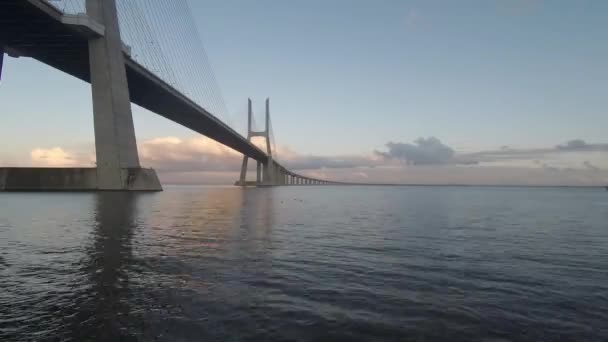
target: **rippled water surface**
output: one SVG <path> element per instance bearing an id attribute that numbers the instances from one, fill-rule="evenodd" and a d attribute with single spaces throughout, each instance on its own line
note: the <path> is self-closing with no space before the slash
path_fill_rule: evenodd
<path id="1" fill-rule="evenodd" d="M 0 341 L 65 340 L 257 341 L 608 341 L 608 193 L 597 189 L 433 187 L 288 187 L 264 189 L 168 187 L 162 194 L 67 194 L 0 193 Z"/>

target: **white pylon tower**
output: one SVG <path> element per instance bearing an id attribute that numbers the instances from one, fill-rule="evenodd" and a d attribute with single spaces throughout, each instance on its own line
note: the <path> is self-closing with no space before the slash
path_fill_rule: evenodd
<path id="1" fill-rule="evenodd" d="M 266 152 L 268 156 L 268 162 L 264 165 L 259 161 L 257 161 L 257 170 L 256 185 L 260 185 L 268 182 L 272 179 L 271 174 L 273 168 L 268 166 L 272 164 L 272 152 L 270 140 L 270 129 L 269 124 L 270 120 L 269 101 L 270 101 L 268 97 L 265 102 L 265 129 L 262 131 L 252 131 L 252 103 L 251 99 L 248 99 L 248 127 L 247 140 L 251 142 L 253 137 L 258 137 L 256 136 L 264 137 L 266 141 Z M 246 175 L 247 177 L 248 161 L 249 157 L 245 154 L 243 158 L 241 171 L 239 180 L 237 182 L 238 185 L 243 186 L 247 186 Z M 262 167 L 263 169 L 263 178 L 262 175 Z"/>

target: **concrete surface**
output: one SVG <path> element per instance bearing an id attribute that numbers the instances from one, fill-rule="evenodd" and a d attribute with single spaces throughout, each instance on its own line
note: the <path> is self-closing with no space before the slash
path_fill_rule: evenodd
<path id="1" fill-rule="evenodd" d="M 98 185 L 98 170 L 95 168 L 40 168 L 18 167 L 12 167 L 8 168 L 0 168 L 0 191 L 90 191 L 109 190 L 107 189 L 100 189 Z M 121 169 L 121 178 L 125 180 L 118 189 L 111 189 L 119 191 L 162 191 L 162 187 L 154 169 L 135 168 Z"/>
<path id="2" fill-rule="evenodd" d="M 105 36 L 89 39 L 89 59 L 93 105 L 97 169 L 97 185 L 98 189 L 119 190 L 125 181 L 124 174 L 121 169 L 140 167 L 131 108 L 131 103 L 120 34 L 115 0 L 86 0 L 87 15 L 105 26 Z"/>

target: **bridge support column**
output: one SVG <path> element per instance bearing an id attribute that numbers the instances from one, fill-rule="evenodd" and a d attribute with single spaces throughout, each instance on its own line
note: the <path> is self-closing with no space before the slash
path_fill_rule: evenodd
<path id="1" fill-rule="evenodd" d="M 262 166 L 261 162 L 257 161 L 256 166 L 256 185 L 260 185 L 262 182 L 261 171 L 262 173 Z"/>
<path id="2" fill-rule="evenodd" d="M 140 179 L 141 170 L 139 160 L 131 108 L 131 104 L 124 59 L 115 0 L 86 0 L 86 7 L 87 15 L 105 26 L 105 36 L 89 39 L 89 59 L 93 105 L 97 171 L 97 189 L 102 190 L 163 190 L 154 171 L 150 170 L 153 176 L 146 179 Z"/>
<path id="3" fill-rule="evenodd" d="M 268 163 L 264 163 L 262 166 L 262 181 L 263 185 L 268 185 L 268 176 L 269 168 Z"/>
<path id="4" fill-rule="evenodd" d="M 281 171 L 279 165 L 275 163 L 274 166 L 274 185 L 281 185 L 280 176 L 281 178 Z"/>
<path id="5" fill-rule="evenodd" d="M 264 185 L 269 186 L 273 185 L 273 163 L 271 158 L 269 158 L 267 164 L 266 162 L 263 166 L 263 181 Z"/>
<path id="6" fill-rule="evenodd" d="M 243 155 L 243 158 L 241 171 L 239 179 L 236 185 L 245 186 L 247 185 L 246 178 L 247 177 L 248 161 L 249 157 L 247 155 Z M 248 141 L 251 141 L 252 133 L 252 104 L 251 99 L 248 99 L 248 130 L 247 137 Z"/>
<path id="7" fill-rule="evenodd" d="M 243 158 L 241 171 L 238 183 L 238 185 L 242 186 L 246 186 L 246 179 L 248 164 L 248 158 L 249 157 L 245 156 Z"/>
<path id="8" fill-rule="evenodd" d="M 270 138 L 270 124 L 269 99 L 266 99 L 266 116 L 265 131 L 252 131 L 252 103 L 251 99 L 248 99 L 248 129 L 247 140 L 251 142 L 251 139 L 256 136 L 264 137 L 266 141 L 266 151 L 268 158 L 264 163 L 257 161 L 257 166 L 256 184 L 259 186 L 268 186 L 279 185 L 279 174 L 280 170 L 278 165 L 273 161 Z M 249 157 L 244 155 L 239 179 L 234 183 L 237 185 L 246 186 L 247 184 L 246 178 Z"/>
<path id="9" fill-rule="evenodd" d="M 89 39 L 89 62 L 93 107 L 96 156 L 97 168 L 18 168 L 0 169 L 0 191 L 76 191 L 121 190 L 162 191 L 162 187 L 154 170 L 140 167 L 131 110 L 131 105 L 123 54 L 123 47 L 119 29 L 115 0 L 86 0 L 87 15 L 105 26 L 105 32 L 103 37 Z M 0 75 L 2 67 L 5 47 L 0 44 Z"/>

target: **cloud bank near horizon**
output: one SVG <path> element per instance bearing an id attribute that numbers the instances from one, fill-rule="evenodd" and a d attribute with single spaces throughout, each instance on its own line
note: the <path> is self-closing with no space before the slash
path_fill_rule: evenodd
<path id="1" fill-rule="evenodd" d="M 374 151 L 368 155 L 328 156 L 300 155 L 283 146 L 277 146 L 278 159 L 290 169 L 315 177 L 344 181 L 361 182 L 430 184 L 578 185 L 596 185 L 608 183 L 608 144 L 592 144 L 580 139 L 571 140 L 553 147 L 536 149 L 512 149 L 505 146 L 499 149 L 472 153 L 459 153 L 436 137 L 416 139 L 413 143 L 387 142 L 385 151 Z M 163 182 L 181 184 L 197 184 L 201 183 L 230 184 L 236 179 L 242 160 L 241 154 L 206 137 L 198 136 L 190 138 L 164 137 L 141 141 L 138 145 L 142 166 L 156 168 Z M 57 147 L 32 149 L 28 162 L 20 165 L 60 167 L 94 166 L 94 146 L 68 149 Z M 250 162 L 250 170 L 254 169 L 256 163 Z M 251 178 L 256 172 L 249 172 Z"/>

